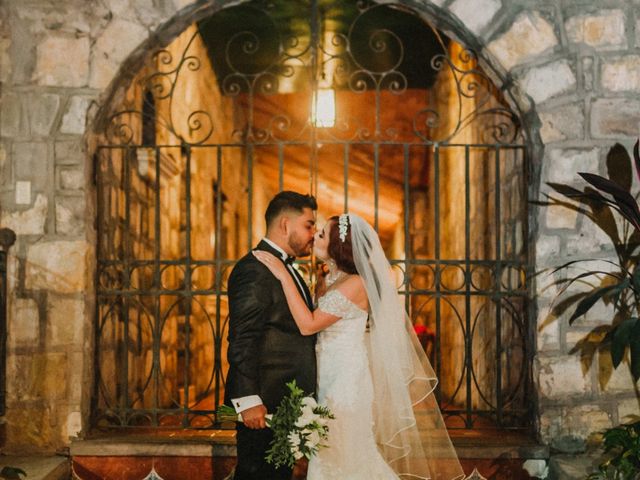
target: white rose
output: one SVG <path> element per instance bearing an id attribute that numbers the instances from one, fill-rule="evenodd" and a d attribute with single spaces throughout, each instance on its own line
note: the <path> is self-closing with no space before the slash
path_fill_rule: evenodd
<path id="1" fill-rule="evenodd" d="M 307 406 L 311 408 L 312 409 L 316 408 L 318 405 L 316 401 L 313 397 L 304 397 L 301 402 L 303 407 Z"/>
<path id="2" fill-rule="evenodd" d="M 318 415 L 314 414 L 311 408 L 307 407 L 303 407 L 301 416 L 295 421 L 295 426 L 299 428 L 303 428 L 313 422 L 317 419 Z"/>
<path id="3" fill-rule="evenodd" d="M 296 450 L 298 446 L 299 446 L 301 442 L 301 438 L 299 434 L 295 432 L 291 432 L 288 436 L 288 440 L 289 442 Z"/>
<path id="4" fill-rule="evenodd" d="M 296 451 L 294 451 L 293 454 L 294 458 L 297 460 L 301 459 L 304 455 L 303 453 L 298 450 Z"/>

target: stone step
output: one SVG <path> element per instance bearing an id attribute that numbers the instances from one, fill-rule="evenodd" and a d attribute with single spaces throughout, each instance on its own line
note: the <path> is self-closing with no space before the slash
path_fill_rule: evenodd
<path id="1" fill-rule="evenodd" d="M 68 480 L 70 477 L 71 464 L 70 459 L 64 456 L 22 456 L 0 455 L 0 471 L 3 467 L 8 466 L 21 469 L 27 474 L 26 479 L 31 480 Z"/>

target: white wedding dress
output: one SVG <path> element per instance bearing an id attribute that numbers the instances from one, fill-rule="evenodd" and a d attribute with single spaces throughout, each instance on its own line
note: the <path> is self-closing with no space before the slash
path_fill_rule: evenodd
<path id="1" fill-rule="evenodd" d="M 329 421 L 327 448 L 321 448 L 309 463 L 307 480 L 377 480 L 398 479 L 397 475 L 385 462 L 376 445 L 373 429 L 373 387 L 365 340 L 368 313 L 354 304 L 339 291 L 331 288 L 318 301 L 318 308 L 325 312 L 342 318 L 318 334 L 316 348 L 318 375 L 318 402 L 329 407 L 336 419 Z M 334 283 L 340 277 L 332 279 Z"/>

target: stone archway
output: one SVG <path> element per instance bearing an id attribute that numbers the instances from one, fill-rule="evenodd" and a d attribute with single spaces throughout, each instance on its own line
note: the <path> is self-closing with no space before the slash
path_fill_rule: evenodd
<path id="1" fill-rule="evenodd" d="M 368 218 L 378 228 L 401 278 L 400 290 L 417 325 L 434 333 L 429 347 L 442 381 L 442 404 L 451 411 L 452 425 L 464 428 L 530 426 L 532 415 L 527 399 L 531 380 L 529 361 L 532 349 L 527 318 L 528 231 L 525 139 L 516 116 L 505 107 L 503 97 L 469 52 L 432 32 L 434 44 L 443 50 L 431 54 L 430 72 L 408 74 L 373 63 L 363 68 L 355 50 L 352 26 L 367 14 L 386 8 L 372 2 L 355 15 L 347 34 L 337 33 L 316 50 L 300 40 L 271 45 L 249 29 L 230 33 L 223 54 L 216 58 L 206 34 L 235 23 L 231 17 L 212 27 L 208 22 L 243 6 L 228 7 L 209 17 L 200 10 L 197 21 L 163 48 L 147 56 L 143 65 L 115 87 L 97 122 L 96 164 L 98 195 L 98 258 L 97 379 L 94 394 L 94 426 L 214 426 L 213 410 L 218 403 L 224 381 L 225 279 L 234 261 L 260 237 L 259 214 L 269 196 L 283 188 L 306 189 L 334 200 L 328 210 L 351 209 Z M 296 61 L 305 69 L 332 68 L 331 78 L 337 82 L 336 97 L 350 95 L 348 111 L 356 112 L 354 125 L 342 119 L 327 130 L 307 121 L 311 102 L 326 74 L 310 76 L 312 88 L 296 94 Z M 272 70 L 273 62 L 242 71 L 228 51 L 238 39 L 238 56 L 275 55 L 284 74 Z M 408 123 L 381 114 L 393 96 L 404 95 Z M 404 53 L 400 36 L 393 31 L 371 48 L 395 48 L 398 60 Z M 382 11 L 386 21 L 394 15 L 409 21 L 405 8 Z M 376 105 L 370 126 L 358 113 L 371 104 Z M 486 120 L 487 129 L 469 127 L 478 117 Z M 318 38 L 319 30 L 312 26 L 308 38 Z M 341 168 L 345 175 L 335 181 L 335 170 Z M 310 265 L 302 261 L 301 268 L 311 273 Z M 328 59 L 318 62 L 318 51 Z"/>

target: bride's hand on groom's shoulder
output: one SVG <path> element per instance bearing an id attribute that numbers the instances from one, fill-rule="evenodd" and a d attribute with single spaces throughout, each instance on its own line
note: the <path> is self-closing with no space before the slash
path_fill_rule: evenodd
<path id="1" fill-rule="evenodd" d="M 268 252 L 258 250 L 254 250 L 253 255 L 270 270 L 277 279 L 281 281 L 289 276 L 284 263 L 279 259 L 272 254 Z"/>

